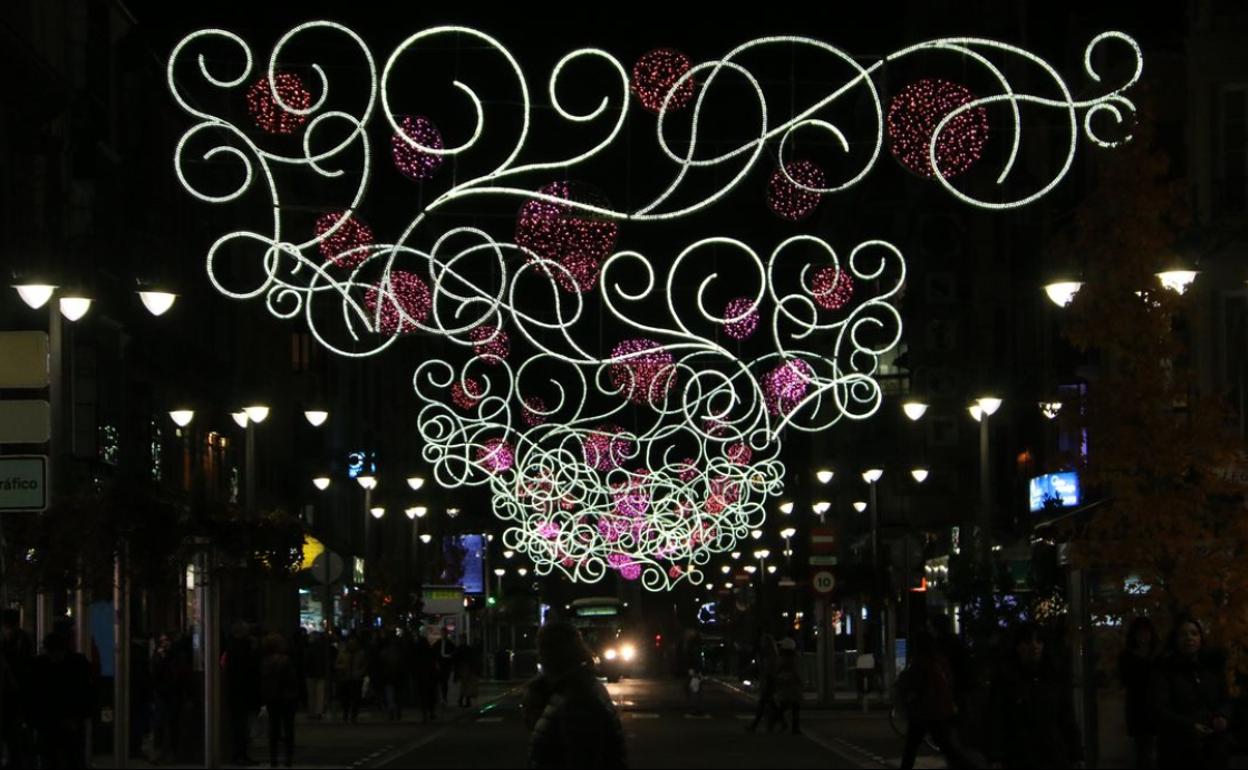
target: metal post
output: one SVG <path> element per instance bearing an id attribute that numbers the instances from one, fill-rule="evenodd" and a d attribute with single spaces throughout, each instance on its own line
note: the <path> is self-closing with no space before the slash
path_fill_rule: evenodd
<path id="1" fill-rule="evenodd" d="M 992 504 L 991 491 L 991 461 L 989 447 L 989 426 L 990 416 L 984 411 L 980 421 L 980 504 L 979 537 L 977 541 L 980 552 L 979 556 L 984 565 L 989 564 L 991 556 L 991 527 L 992 519 L 991 508 Z"/>
<path id="2" fill-rule="evenodd" d="M 256 490 L 255 467 L 255 422 L 248 417 L 245 433 L 245 499 L 246 515 L 250 517 L 255 516 Z"/>
<path id="3" fill-rule="evenodd" d="M 827 662 L 827 649 L 831 640 L 829 630 L 830 624 L 827 620 L 829 613 L 829 603 L 824 597 L 818 597 L 815 602 L 815 619 L 818 632 L 816 643 L 817 694 L 819 705 L 826 706 L 831 704 L 832 699 L 829 686 L 830 672 Z"/>
<path id="4" fill-rule="evenodd" d="M 127 768 L 129 759 L 130 707 L 130 622 L 129 615 L 130 592 L 127 559 L 127 549 L 124 544 L 114 559 L 114 683 L 113 768 Z"/>
<path id="5" fill-rule="evenodd" d="M 490 616 L 491 612 L 490 601 L 491 594 L 489 577 L 491 576 L 489 556 L 490 556 L 490 543 L 487 537 L 483 534 L 483 577 L 485 606 L 483 610 L 482 623 L 482 640 L 483 670 L 488 677 L 492 672 L 492 662 L 490 636 L 491 631 Z"/>
<path id="6" fill-rule="evenodd" d="M 216 768 L 221 766 L 220 743 L 220 679 L 219 660 L 220 656 L 219 601 L 213 553 L 210 547 L 200 554 L 201 628 L 204 665 L 204 711 L 203 715 L 204 745 L 204 768 Z"/>
<path id="7" fill-rule="evenodd" d="M 82 583 L 86 579 L 80 563 L 79 570 L 79 577 L 80 583 L 75 592 L 74 602 L 75 640 L 75 648 L 77 652 L 91 660 L 91 632 L 89 622 L 87 592 Z M 85 749 L 84 766 L 90 767 L 92 756 L 92 720 L 87 718 L 84 722 Z"/>
<path id="8" fill-rule="evenodd" d="M 59 303 L 55 297 L 48 302 L 49 364 L 49 397 L 51 424 L 51 439 L 47 463 L 48 503 L 53 504 L 61 487 L 57 482 L 58 474 L 63 476 L 61 453 L 68 455 L 64 434 L 65 414 L 63 353 L 64 347 L 63 321 L 59 309 Z M 35 615 L 36 647 L 42 645 L 44 639 L 52 630 L 53 617 L 52 596 L 44 591 L 36 593 Z"/>

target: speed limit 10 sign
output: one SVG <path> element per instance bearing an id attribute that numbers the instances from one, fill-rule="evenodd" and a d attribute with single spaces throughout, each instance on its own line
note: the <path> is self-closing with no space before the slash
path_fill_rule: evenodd
<path id="1" fill-rule="evenodd" d="M 814 574 L 812 580 L 813 587 L 816 593 L 825 594 L 832 592 L 835 586 L 835 578 L 832 572 L 828 571 L 819 571 Z"/>

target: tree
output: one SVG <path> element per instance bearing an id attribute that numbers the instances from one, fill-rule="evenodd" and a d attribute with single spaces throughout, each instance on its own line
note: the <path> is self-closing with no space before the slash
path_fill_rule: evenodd
<path id="1" fill-rule="evenodd" d="M 1194 298 L 1159 288 L 1155 273 L 1175 250 L 1190 223 L 1184 182 L 1171 176 L 1167 155 L 1155 146 L 1152 123 L 1140 122 L 1132 144 L 1098 158 L 1096 185 L 1053 249 L 1083 259 L 1087 283 L 1068 310 L 1064 336 L 1098 363 L 1082 404 L 1066 404 L 1067 428 L 1086 431 L 1087 457 L 1069 459 L 1084 466 L 1085 484 L 1107 500 L 1074 534 L 1076 562 L 1097 572 L 1112 590 L 1097 592 L 1094 613 L 1126 620 L 1136 614 L 1168 615 L 1182 609 L 1206 622 L 1213 642 L 1229 650 L 1233 667 L 1248 671 L 1248 518 L 1242 513 L 1243 488 L 1230 482 L 1229 470 L 1242 462 L 1240 437 L 1227 434 L 1226 409 L 1218 394 L 1196 392 L 1185 321 Z M 1139 114 L 1150 114 L 1146 100 Z"/>

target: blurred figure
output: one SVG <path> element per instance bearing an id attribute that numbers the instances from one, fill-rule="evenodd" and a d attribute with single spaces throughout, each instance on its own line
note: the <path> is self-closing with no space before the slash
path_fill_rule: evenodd
<path id="1" fill-rule="evenodd" d="M 362 693 L 363 682 L 368 670 L 367 654 L 356 637 L 352 636 L 338 655 L 334 665 L 339 698 L 342 710 L 342 722 L 357 723 Z"/>
<path id="2" fill-rule="evenodd" d="M 1075 716 L 1072 690 L 1047 654 L 1045 642 L 1038 627 L 1029 623 L 1016 628 L 1008 659 L 995 674 L 991 687 L 989 718 L 989 758 L 1008 768 L 1070 768 L 1083 765 L 1084 756 L 1081 737 Z"/>
<path id="3" fill-rule="evenodd" d="M 179 754 L 182 712 L 192 697 L 192 666 L 190 640 L 181 636 L 175 643 L 171 634 L 160 634 L 151 662 L 151 674 L 155 707 L 155 762 L 175 762 Z"/>
<path id="4" fill-rule="evenodd" d="M 228 711 L 233 763 L 243 765 L 256 765 L 256 761 L 248 755 L 252 720 L 257 715 L 261 702 L 260 679 L 260 658 L 256 642 L 247 623 L 240 621 L 234 624 L 231 636 L 226 644 L 224 656 L 224 672 L 225 700 Z"/>
<path id="5" fill-rule="evenodd" d="M 479 654 L 476 648 L 472 645 L 465 635 L 457 647 L 455 665 L 455 678 L 459 685 L 458 706 L 462 708 L 472 708 L 473 700 L 479 696 L 480 665 Z"/>
<path id="6" fill-rule="evenodd" d="M 1151 682 L 1149 698 L 1158 731 L 1158 763 L 1162 767 L 1226 768 L 1229 762 L 1229 724 L 1230 704 L 1224 656 L 1206 648 L 1202 626 L 1191 616 L 1178 616 L 1173 627 L 1165 656 L 1159 663 Z"/>
<path id="7" fill-rule="evenodd" d="M 33 660 L 31 699 L 31 722 L 38 734 L 38 751 L 43 768 L 86 768 L 85 721 L 93 718 L 96 708 L 94 683 L 89 662 L 84 655 L 70 650 L 67 638 L 61 633 L 48 634 L 44 642 L 44 653 Z"/>
<path id="8" fill-rule="evenodd" d="M 454 669 L 456 646 L 451 640 L 448 631 L 443 628 L 439 640 L 435 646 L 437 653 L 437 673 L 441 705 L 447 705 L 449 696 L 449 685 Z"/>
<path id="9" fill-rule="evenodd" d="M 300 695 L 300 686 L 297 668 L 289 654 L 287 644 L 280 634 L 273 632 L 264 638 L 264 657 L 261 664 L 261 688 L 263 700 L 268 713 L 268 731 L 270 766 L 277 767 L 279 744 L 284 751 L 284 763 L 287 768 L 292 765 L 295 739 L 294 734 L 294 723 Z"/>
<path id="10" fill-rule="evenodd" d="M 391 634 L 381 642 L 378 670 L 378 684 L 389 721 L 401 720 L 400 685 L 404 678 L 404 668 L 403 651 L 400 638 Z"/>
<path id="11" fill-rule="evenodd" d="M 779 656 L 777 660 L 775 678 L 775 698 L 777 707 L 773 712 L 767 729 L 770 733 L 778 720 L 783 730 L 787 727 L 785 719 L 786 712 L 792 712 L 792 733 L 800 736 L 800 710 L 804 687 L 796 643 L 792 638 L 785 638 L 778 645 Z"/>
<path id="12" fill-rule="evenodd" d="M 626 742 L 618 714 L 605 687 L 598 681 L 593 668 L 593 656 L 574 626 L 566 622 L 554 622 L 543 626 L 538 635 L 538 658 L 543 672 L 527 686 L 524 703 L 525 719 L 531 730 L 529 766 L 533 768 L 626 768 Z"/>
<path id="13" fill-rule="evenodd" d="M 930 735 L 933 741 L 945 757 L 949 767 L 966 767 L 971 765 L 961 751 L 954 729 L 958 710 L 952 665 L 938 647 L 934 636 L 925 630 L 919 630 L 910 641 L 910 663 L 897 682 L 898 698 L 906 713 L 908 724 L 901 765 L 903 770 L 914 767 L 917 751 L 924 738 Z"/>
<path id="14" fill-rule="evenodd" d="M 0 629 L 0 696 L 0 751 L 7 752 L 11 767 L 25 767 L 33 763 L 31 742 L 28 726 L 29 709 L 31 697 L 31 675 L 35 651 L 30 636 L 20 627 L 20 612 L 15 609 L 4 609 Z"/>
<path id="15" fill-rule="evenodd" d="M 308 703 L 308 714 L 311 719 L 320 720 L 324 718 L 329 698 L 329 687 L 334 664 L 332 648 L 326 636 L 318 631 L 310 634 L 305 656 L 305 669 L 307 677 Z"/>
<path id="16" fill-rule="evenodd" d="M 436 720 L 436 709 L 438 694 L 437 652 L 424 636 L 418 633 L 413 640 L 412 654 L 413 684 L 417 706 L 421 712 L 422 724 Z"/>
<path id="17" fill-rule="evenodd" d="M 768 634 L 763 634 L 757 656 L 757 673 L 759 689 L 759 697 L 755 717 L 752 723 L 747 729 L 752 732 L 756 731 L 760 722 L 766 717 L 769 725 L 774 723 L 774 713 L 780 709 L 775 699 L 776 687 L 776 675 L 779 653 L 775 640 Z"/>
<path id="18" fill-rule="evenodd" d="M 1125 648 L 1118 658 L 1118 674 L 1125 693 L 1125 715 L 1128 734 L 1132 737 L 1136 748 L 1136 767 L 1142 770 L 1150 770 L 1157 766 L 1157 729 L 1149 704 L 1149 688 L 1156 669 L 1158 642 L 1154 627 L 1149 618 L 1137 617 L 1129 627 Z"/>

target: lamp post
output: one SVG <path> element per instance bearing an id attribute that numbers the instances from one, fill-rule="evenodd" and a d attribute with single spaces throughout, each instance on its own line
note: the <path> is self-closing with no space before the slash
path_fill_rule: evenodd
<path id="1" fill-rule="evenodd" d="M 980 427 L 980 496 L 978 549 L 980 559 L 985 566 L 990 559 L 991 547 L 992 503 L 990 439 L 990 419 L 1000 408 L 1003 402 L 1000 398 L 985 396 L 978 399 L 968 410 L 974 419 L 978 420 Z"/>
<path id="2" fill-rule="evenodd" d="M 886 586 L 880 559 L 878 531 L 879 527 L 878 484 L 885 472 L 880 468 L 869 468 L 862 473 L 863 480 L 869 485 L 870 493 L 869 502 L 871 534 L 870 539 L 871 561 L 874 575 L 877 601 L 876 614 L 876 624 L 878 628 L 878 649 L 883 670 L 885 692 L 889 691 L 892 685 L 895 660 L 890 651 L 889 639 L 893 631 L 891 618 L 887 618 L 891 604 L 885 594 Z"/>

